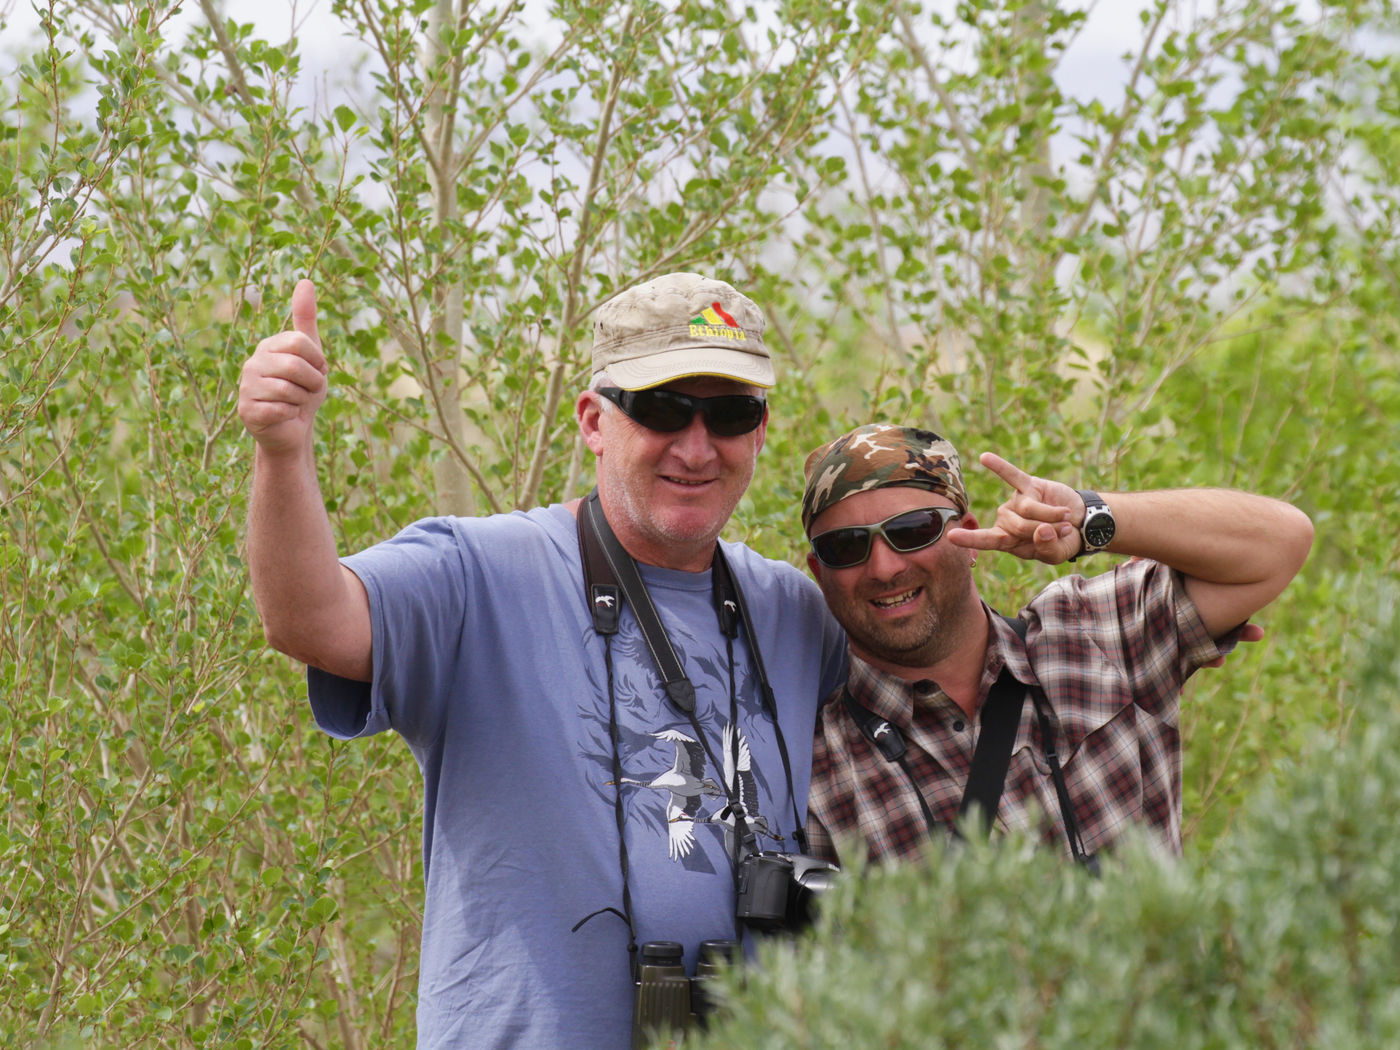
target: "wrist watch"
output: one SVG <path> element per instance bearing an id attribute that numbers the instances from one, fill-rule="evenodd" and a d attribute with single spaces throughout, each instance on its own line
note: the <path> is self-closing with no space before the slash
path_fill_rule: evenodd
<path id="1" fill-rule="evenodd" d="M 1080 527 L 1082 546 L 1079 552 L 1067 560 L 1071 561 L 1103 551 L 1113 540 L 1116 530 L 1116 523 L 1112 511 L 1103 499 L 1093 490 L 1077 490 L 1085 505 L 1085 516 Z"/>

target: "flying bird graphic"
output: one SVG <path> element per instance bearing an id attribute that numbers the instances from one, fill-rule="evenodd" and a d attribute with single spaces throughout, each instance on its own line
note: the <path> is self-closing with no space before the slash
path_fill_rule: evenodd
<path id="1" fill-rule="evenodd" d="M 731 786 L 739 808 L 746 820 L 749 830 L 758 835 L 781 841 L 783 836 L 775 832 L 767 818 L 758 812 L 759 801 L 756 780 L 752 772 L 752 758 L 749 746 L 743 732 L 729 723 L 724 729 L 722 738 L 724 783 Z M 724 833 L 726 850 L 733 856 L 736 844 L 736 817 L 733 804 L 726 803 L 722 808 L 708 816 L 701 817 L 691 814 L 686 819 L 688 828 L 694 823 L 707 823 L 721 826 Z"/>
<path id="2" fill-rule="evenodd" d="M 703 796 L 716 797 L 723 793 L 720 787 L 714 780 L 704 776 L 706 760 L 703 747 L 692 738 L 677 730 L 666 730 L 650 735 L 674 744 L 676 757 L 672 767 L 649 781 L 625 777 L 621 778 L 621 783 L 635 785 L 669 793 L 666 809 L 668 833 L 668 854 L 675 861 L 688 855 L 694 845 L 693 817 L 698 812 Z"/>

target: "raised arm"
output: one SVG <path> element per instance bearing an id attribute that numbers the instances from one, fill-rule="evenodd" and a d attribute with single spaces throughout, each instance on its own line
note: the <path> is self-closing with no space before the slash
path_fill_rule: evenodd
<path id="1" fill-rule="evenodd" d="M 310 280 L 297 283 L 292 298 L 293 329 L 262 340 L 243 368 L 238 403 L 240 417 L 256 444 L 247 538 L 247 555 L 256 604 L 269 645 L 303 662 L 344 677 L 365 681 L 372 677 L 372 642 L 368 598 L 360 579 L 339 563 L 333 532 L 320 490 L 314 460 L 314 418 L 326 396 L 328 368 L 318 336 L 315 291 Z"/>
<path id="2" fill-rule="evenodd" d="M 1225 489 L 1188 489 L 1127 493 L 1099 493 L 1115 516 L 1117 527 L 1109 552 L 1156 560 L 1184 573 L 1187 590 L 1212 637 L 1224 635 L 1278 596 L 1301 567 L 1310 549 L 1314 530 L 1309 519 L 1290 504 L 1264 496 Z M 983 453 L 979 461 L 1016 491 L 1000 506 L 992 528 L 949 530 L 948 539 L 958 546 L 1007 552 L 1026 559 L 1057 565 L 1076 555 L 1082 546 L 1078 528 L 1085 514 L 1084 503 L 1077 491 L 1063 484 L 1030 475 L 993 453 Z"/>

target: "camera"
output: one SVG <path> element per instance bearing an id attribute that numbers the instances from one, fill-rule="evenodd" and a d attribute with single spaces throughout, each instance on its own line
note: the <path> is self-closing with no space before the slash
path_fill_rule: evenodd
<path id="1" fill-rule="evenodd" d="M 780 931 L 798 932 L 810 925 L 814 917 L 816 898 L 830 886 L 839 868 L 833 864 L 807 855 L 776 852 L 758 852 L 750 854 L 740 863 L 737 874 L 736 915 L 750 928 L 764 933 Z"/>
<path id="2" fill-rule="evenodd" d="M 708 986 L 721 967 L 732 964 L 738 957 L 739 943 L 732 940 L 708 940 L 701 942 L 695 977 L 687 977 L 683 963 L 683 946 L 674 941 L 653 941 L 642 944 L 634 1004 L 632 1050 L 645 1050 L 659 1031 L 681 1032 L 698 1025 L 703 1027 L 715 1004 Z"/>

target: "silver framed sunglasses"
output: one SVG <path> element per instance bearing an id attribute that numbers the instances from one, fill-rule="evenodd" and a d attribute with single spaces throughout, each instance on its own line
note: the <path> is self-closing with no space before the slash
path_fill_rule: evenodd
<path id="1" fill-rule="evenodd" d="M 927 507 L 899 513 L 875 524 L 842 527 L 818 534 L 811 539 L 811 550 L 823 565 L 836 569 L 853 567 L 864 563 L 869 557 L 874 537 L 878 535 L 894 550 L 900 553 L 912 553 L 936 543 L 943 535 L 949 523 L 963 516 L 955 507 Z"/>

